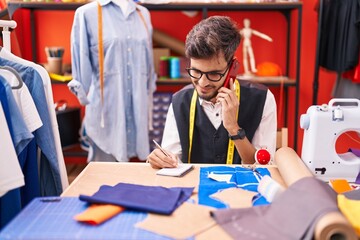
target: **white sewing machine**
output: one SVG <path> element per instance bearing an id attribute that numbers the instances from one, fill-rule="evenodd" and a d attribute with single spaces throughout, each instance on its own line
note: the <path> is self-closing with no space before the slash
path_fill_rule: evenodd
<path id="1" fill-rule="evenodd" d="M 302 114 L 300 120 L 300 126 L 304 131 L 302 151 L 301 158 L 315 176 L 324 181 L 328 181 L 331 179 L 345 179 L 350 182 L 355 182 L 356 178 L 360 171 L 360 158 L 351 152 L 340 154 L 336 153 L 335 144 L 337 139 L 342 133 L 354 131 L 360 134 L 360 100 L 356 99 L 331 99 L 328 105 L 314 106 L 309 107 L 306 114 Z"/>

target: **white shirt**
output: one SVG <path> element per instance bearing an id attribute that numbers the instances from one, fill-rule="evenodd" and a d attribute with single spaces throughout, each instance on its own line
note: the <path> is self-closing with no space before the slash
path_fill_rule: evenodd
<path id="1" fill-rule="evenodd" d="M 27 87 L 24 83 L 19 89 L 11 89 L 16 103 L 19 108 L 21 115 L 23 118 L 27 128 L 32 133 L 43 125 L 39 115 L 32 97 Z M 8 83 L 12 86 L 16 86 L 19 80 L 18 80 L 16 75 L 9 71 L 4 69 L 0 69 L 0 75 L 4 77 Z"/>
<path id="2" fill-rule="evenodd" d="M 0 105 L 0 133 L 1 139 L 0 150 L 1 154 L 0 159 L 0 197 L 4 195 L 9 191 L 13 189 L 19 188 L 25 184 L 23 175 L 13 144 L 3 110 L 1 103 Z"/>
<path id="3" fill-rule="evenodd" d="M 264 109 L 260 124 L 255 133 L 251 143 L 256 149 L 265 148 L 269 151 L 271 155 L 271 159 L 270 163 L 272 164 L 276 148 L 276 137 L 277 125 L 276 106 L 276 102 L 273 94 L 268 89 L 266 99 L 264 106 Z M 162 143 L 162 147 L 167 150 L 171 152 L 181 158 L 182 152 L 179 136 L 173 109 L 172 104 L 171 104 L 168 111 L 163 134 Z M 221 124 L 222 120 L 221 109 L 221 104 L 219 103 L 214 104 L 205 100 L 199 99 L 200 105 L 202 106 L 205 113 L 215 128 L 218 129 Z"/>

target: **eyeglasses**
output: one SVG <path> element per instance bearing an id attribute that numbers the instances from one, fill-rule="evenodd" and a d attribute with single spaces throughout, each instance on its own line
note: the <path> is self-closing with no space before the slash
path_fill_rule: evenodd
<path id="1" fill-rule="evenodd" d="M 197 69 L 191 68 L 186 68 L 187 71 L 190 76 L 191 77 L 198 80 L 205 74 L 205 75 L 209 81 L 216 82 L 220 81 L 223 76 L 224 76 L 228 69 L 230 65 L 229 63 L 224 73 L 220 73 L 215 71 L 203 72 Z"/>

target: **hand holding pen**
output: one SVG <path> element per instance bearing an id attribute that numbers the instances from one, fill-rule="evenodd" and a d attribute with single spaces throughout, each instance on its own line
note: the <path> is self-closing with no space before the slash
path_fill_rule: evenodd
<path id="1" fill-rule="evenodd" d="M 173 168 L 178 166 L 178 162 L 177 157 L 173 154 L 165 150 L 154 140 L 152 141 L 155 143 L 156 149 L 153 150 L 147 158 L 147 162 L 154 168 Z"/>

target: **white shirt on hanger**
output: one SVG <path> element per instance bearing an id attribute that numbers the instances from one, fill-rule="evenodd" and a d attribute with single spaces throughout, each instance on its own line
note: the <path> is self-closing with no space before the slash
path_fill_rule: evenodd
<path id="1" fill-rule="evenodd" d="M 25 185 L 24 178 L 13 144 L 8 127 L 8 125 L 4 113 L 2 105 L 0 103 L 0 134 L 1 138 L 0 151 L 1 152 L 0 159 L 0 198 L 4 195 L 9 191 L 20 187 Z"/>

